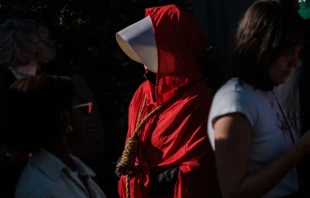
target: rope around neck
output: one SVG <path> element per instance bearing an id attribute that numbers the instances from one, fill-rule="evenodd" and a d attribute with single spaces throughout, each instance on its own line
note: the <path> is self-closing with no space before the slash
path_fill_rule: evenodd
<path id="1" fill-rule="evenodd" d="M 152 111 L 142 120 L 141 119 L 144 109 L 145 109 L 146 103 L 147 98 L 145 96 L 143 104 L 138 116 L 137 126 L 136 127 L 133 136 L 127 139 L 126 141 L 124 150 L 120 161 L 117 165 L 117 171 L 119 175 L 125 175 L 126 177 L 126 198 L 130 198 L 130 179 L 133 174 L 139 170 L 137 165 L 135 163 L 136 158 L 138 150 L 139 138 L 139 132 L 140 130 L 151 117 L 161 110 L 165 108 L 172 102 L 176 100 L 181 94 L 184 89 L 188 87 L 189 86 L 185 86 L 177 91 L 169 100 L 162 104 L 157 107 Z"/>

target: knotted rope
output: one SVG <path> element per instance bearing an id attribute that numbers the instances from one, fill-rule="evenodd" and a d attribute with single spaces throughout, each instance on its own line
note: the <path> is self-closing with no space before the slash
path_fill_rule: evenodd
<path id="1" fill-rule="evenodd" d="M 180 96 L 182 91 L 189 86 L 186 86 L 181 89 L 178 90 L 169 100 L 162 104 L 157 107 L 153 110 L 142 120 L 141 119 L 144 110 L 146 105 L 146 100 L 147 98 L 145 96 L 143 104 L 138 116 L 138 120 L 137 123 L 133 136 L 127 139 L 126 141 L 124 150 L 120 161 L 117 165 L 117 171 L 119 175 L 126 175 L 126 198 L 130 198 L 130 177 L 136 172 L 139 170 L 137 165 L 135 163 L 136 156 L 137 156 L 139 140 L 139 132 L 140 130 L 151 117 L 161 110 L 162 110 L 167 107 L 170 103 L 174 101 Z"/>

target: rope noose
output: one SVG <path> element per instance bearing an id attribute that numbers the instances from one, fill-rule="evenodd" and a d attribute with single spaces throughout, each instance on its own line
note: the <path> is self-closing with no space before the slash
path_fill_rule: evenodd
<path id="1" fill-rule="evenodd" d="M 126 175 L 126 198 L 130 198 L 130 178 L 133 173 L 138 170 L 138 168 L 135 163 L 136 155 L 137 157 L 139 138 L 139 132 L 141 128 L 145 125 L 146 121 L 154 115 L 159 111 L 166 107 L 167 107 L 170 102 L 175 100 L 180 94 L 182 90 L 178 90 L 170 100 L 157 107 L 152 111 L 141 121 L 141 119 L 143 112 L 145 108 L 147 98 L 145 96 L 143 104 L 138 116 L 137 126 L 136 127 L 133 136 L 127 139 L 126 141 L 124 150 L 120 161 L 117 165 L 117 171 L 119 175 Z"/>

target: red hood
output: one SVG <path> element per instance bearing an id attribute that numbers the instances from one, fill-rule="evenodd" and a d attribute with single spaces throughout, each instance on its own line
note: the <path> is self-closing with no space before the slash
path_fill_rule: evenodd
<path id="1" fill-rule="evenodd" d="M 200 80 L 202 76 L 201 70 L 198 64 L 199 57 L 206 46 L 206 40 L 204 36 L 201 32 L 194 18 L 190 12 L 183 8 L 178 7 L 174 4 L 165 6 L 149 8 L 145 10 L 145 15 L 151 18 L 157 46 L 158 54 L 158 69 L 155 90 L 155 95 L 157 103 L 160 104 L 168 100 L 178 88 L 194 81 Z"/>

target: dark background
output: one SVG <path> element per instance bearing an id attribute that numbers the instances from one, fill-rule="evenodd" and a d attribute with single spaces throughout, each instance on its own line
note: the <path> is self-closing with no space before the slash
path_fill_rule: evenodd
<path id="1" fill-rule="evenodd" d="M 73 72 L 78 72 L 85 77 L 93 91 L 97 99 L 105 131 L 105 148 L 104 161 L 102 168 L 104 175 L 104 181 L 100 184 L 108 197 L 117 197 L 116 190 L 116 184 L 117 180 L 114 174 L 115 162 L 121 154 L 123 147 L 127 130 L 127 109 L 132 96 L 135 90 L 144 79 L 143 77 L 144 71 L 143 66 L 132 61 L 120 50 L 115 40 L 115 33 L 129 25 L 143 18 L 145 8 L 155 6 L 173 3 L 179 3 L 191 10 L 192 8 L 191 1 L 173 0 L 167 1 L 151 0 L 48 0 L 0 0 L 0 22 L 13 17 L 28 18 L 33 19 L 45 25 L 49 30 L 53 39 L 56 43 L 60 58 L 60 64 L 56 67 L 50 68 L 51 72 L 55 72 L 59 74 L 69 75 Z M 202 58 L 202 67 L 206 83 L 214 90 L 224 81 L 219 72 L 220 56 L 222 48 L 214 44 L 208 46 Z M 207 78 L 211 72 L 213 78 Z"/>

